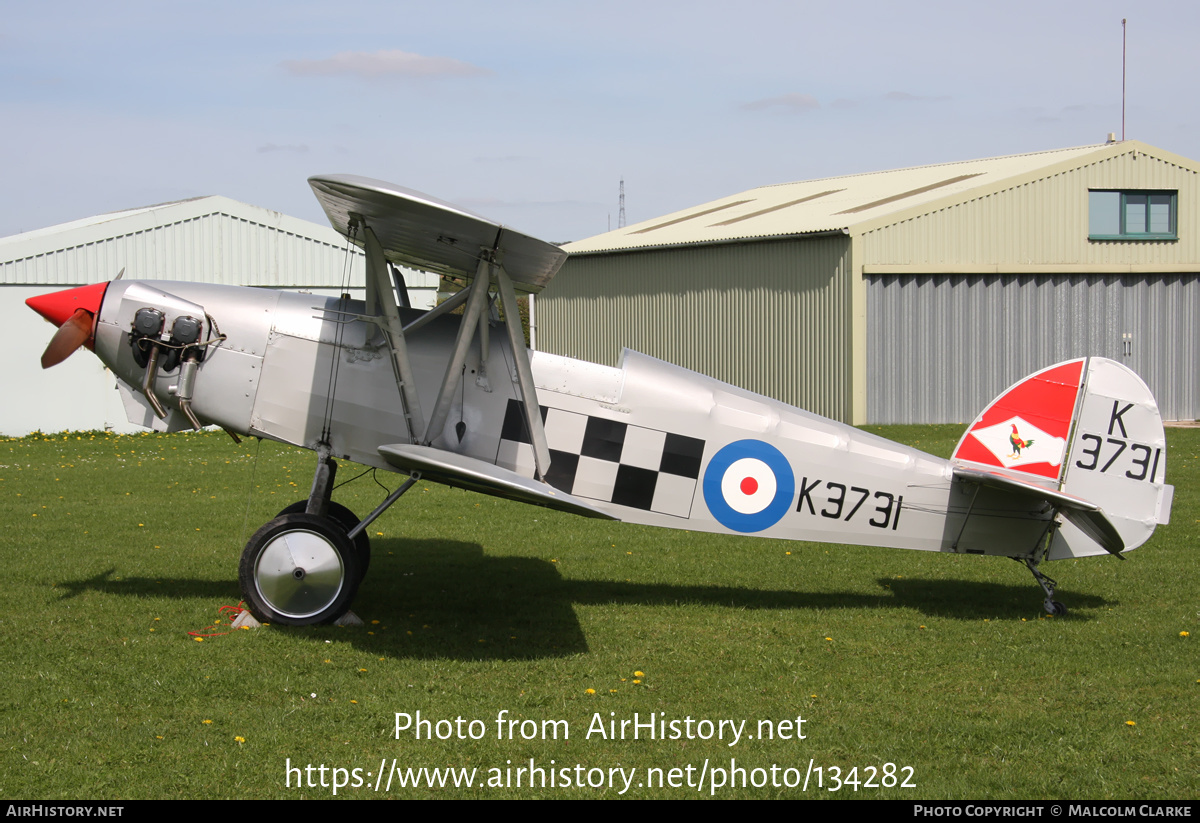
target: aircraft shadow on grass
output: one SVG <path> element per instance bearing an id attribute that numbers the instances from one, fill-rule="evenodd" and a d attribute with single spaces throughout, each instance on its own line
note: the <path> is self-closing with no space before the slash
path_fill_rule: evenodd
<path id="1" fill-rule="evenodd" d="M 1023 586 L 971 581 L 883 578 L 880 593 L 772 590 L 715 585 L 681 585 L 603 580 L 565 580 L 554 562 L 537 558 L 486 555 L 479 544 L 440 540 L 379 540 L 369 575 L 360 592 L 356 611 L 368 625 L 366 630 L 320 627 L 287 629 L 326 639 L 331 632 L 347 632 L 344 638 L 372 652 L 400 658 L 525 659 L 565 656 L 590 651 L 575 605 L 675 606 L 709 605 L 741 610 L 769 609 L 802 612 L 847 608 L 912 608 L 927 616 L 958 620 L 1015 619 L 1031 615 Z M 189 578 L 117 576 L 115 567 L 86 578 L 57 583 L 63 601 L 91 592 L 146 598 L 192 598 L 224 605 L 237 596 L 236 582 Z M 1078 595 L 1084 608 L 1112 605 L 1099 596 Z M 796 631 L 802 631 L 804 614 L 797 614 Z"/>

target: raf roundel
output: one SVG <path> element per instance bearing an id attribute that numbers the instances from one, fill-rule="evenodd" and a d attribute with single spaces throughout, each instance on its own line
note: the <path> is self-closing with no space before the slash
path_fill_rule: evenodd
<path id="1" fill-rule="evenodd" d="M 774 447 L 759 440 L 742 440 L 724 446 L 710 461 L 704 473 L 703 490 L 706 505 L 720 524 L 734 531 L 748 533 L 763 531 L 778 522 L 790 508 L 795 489 L 794 475 L 784 455 Z"/>

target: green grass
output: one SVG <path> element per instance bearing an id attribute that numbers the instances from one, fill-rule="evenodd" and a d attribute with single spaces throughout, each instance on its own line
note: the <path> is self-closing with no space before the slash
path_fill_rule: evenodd
<path id="1" fill-rule="evenodd" d="M 1107 557 L 1048 564 L 1071 615 L 1043 619 L 1040 592 L 1023 566 L 1008 560 L 674 532 L 587 520 L 421 483 L 372 527 L 373 561 L 355 606 L 366 627 L 244 630 L 196 642 L 188 631 L 218 631 L 219 607 L 238 602 L 237 564 L 242 544 L 260 524 L 308 491 L 313 455 L 269 443 L 235 446 L 222 434 L 125 436 L 70 434 L 0 441 L 0 506 L 7 537 L 0 617 L 0 795 L 7 798 L 288 798 L 333 796 L 329 788 L 286 787 L 285 762 L 377 771 L 383 760 L 405 767 L 502 769 L 524 765 L 640 770 L 626 797 L 706 797 L 689 787 L 638 787 L 647 770 L 710 766 L 837 768 L 911 766 L 914 789 L 807 790 L 811 797 L 994 798 L 1192 798 L 1199 796 L 1200 632 L 1193 548 L 1200 528 L 1200 429 L 1172 429 L 1167 479 L 1177 486 L 1172 522 L 1124 562 Z M 607 740 L 584 737 L 593 719 L 632 719 L 634 715 L 742 721 L 756 738 L 758 721 L 804 718 L 804 740 Z M 484 740 L 396 738 L 394 714 L 420 712 L 423 719 L 480 719 L 488 732 Z M 616 788 L 398 789 L 392 797 L 614 797 Z M 516 720 L 567 721 L 570 739 L 496 740 L 496 716 L 504 709 Z M 959 427 L 874 427 L 870 430 L 946 455 L 958 438 Z M 368 475 L 338 490 L 334 497 L 362 514 L 384 495 Z M 798 797 L 800 789 L 739 786 L 718 797 Z M 338 797 L 380 797 L 365 787 L 339 790 Z"/>

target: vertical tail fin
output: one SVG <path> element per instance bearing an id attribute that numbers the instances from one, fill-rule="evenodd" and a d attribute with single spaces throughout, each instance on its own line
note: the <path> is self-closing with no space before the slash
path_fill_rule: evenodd
<path id="1" fill-rule="evenodd" d="M 1086 360 L 1080 359 L 1054 365 L 1027 377 L 1012 386 L 989 404 L 970 426 L 955 449 L 953 458 L 997 468 L 1010 469 L 1061 482 L 1069 436 L 1079 404 L 1080 390 L 1084 381 Z"/>
<path id="2" fill-rule="evenodd" d="M 952 455 L 958 460 L 1030 475 L 1043 485 L 1096 504 L 1121 536 L 1127 551 L 1148 540 L 1158 523 L 1167 523 L 1174 489 L 1165 483 L 1166 449 L 1164 430 L 1156 402 L 1144 382 L 1134 372 L 1118 362 L 1101 358 L 1085 358 L 1055 365 L 1023 379 L 995 399 L 970 426 Z M 1064 522 L 1057 535 L 1048 559 L 1104 553 L 1102 547 L 1069 522 Z"/>

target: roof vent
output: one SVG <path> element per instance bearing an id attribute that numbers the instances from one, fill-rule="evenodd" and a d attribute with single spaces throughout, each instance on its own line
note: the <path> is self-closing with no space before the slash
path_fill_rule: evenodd
<path id="1" fill-rule="evenodd" d="M 1115 133 L 1110 132 L 1107 136 L 1107 143 L 1111 144 L 1117 142 Z"/>

